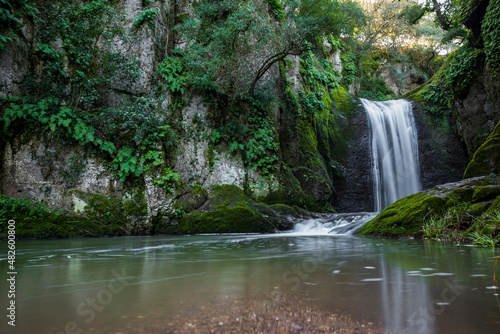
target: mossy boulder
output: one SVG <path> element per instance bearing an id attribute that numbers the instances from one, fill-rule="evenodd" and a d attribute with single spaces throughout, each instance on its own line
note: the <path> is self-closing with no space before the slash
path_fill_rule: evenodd
<path id="1" fill-rule="evenodd" d="M 493 173 L 500 173 L 500 121 L 493 131 L 482 145 L 476 151 L 464 174 L 464 178 L 468 178 L 487 175 Z"/>
<path id="2" fill-rule="evenodd" d="M 470 232 L 486 233 L 490 236 L 495 234 L 500 224 L 500 185 L 485 185 L 487 177 L 477 177 L 456 182 L 440 185 L 430 190 L 418 193 L 401 199 L 386 208 L 372 220 L 359 229 L 357 233 L 361 235 L 400 237 L 408 236 L 421 237 L 424 232 L 423 225 L 433 219 L 434 223 L 444 224 L 441 233 L 437 238 L 452 240 L 467 240 Z"/>
<path id="3" fill-rule="evenodd" d="M 32 201 L 25 198 L 16 199 L 7 197 L 0 194 L 0 239 L 7 239 L 7 227 L 9 219 L 15 221 L 17 239 L 41 239 L 64 238 L 89 237 L 114 236 L 128 235 L 126 228 L 126 221 L 102 222 L 82 216 L 71 215 L 48 209 L 46 205 L 42 203 Z"/>
<path id="4" fill-rule="evenodd" d="M 421 192 L 401 199 L 386 208 L 372 220 L 360 228 L 356 234 L 365 235 L 394 237 L 409 236 L 418 236 L 421 232 L 421 226 L 423 221 L 428 214 L 433 211 L 440 211 L 445 202 L 443 198 L 429 194 L 425 192 Z"/>
<path id="5" fill-rule="evenodd" d="M 73 195 L 74 208 L 75 214 L 80 214 L 92 220 L 105 224 L 117 224 L 121 226 L 125 229 L 127 234 L 136 235 L 149 234 L 151 226 L 149 219 L 147 203 L 145 197 L 145 188 L 135 188 L 131 187 L 121 198 L 117 198 L 103 195 L 75 190 L 69 191 L 69 194 Z"/>
<path id="6" fill-rule="evenodd" d="M 472 200 L 475 202 L 480 202 L 492 200 L 496 198 L 496 197 L 500 195 L 500 185 L 490 185 L 486 186 L 480 186 L 475 189 L 473 195 Z"/>
<path id="7" fill-rule="evenodd" d="M 206 189 L 199 185 L 195 185 L 189 190 L 184 193 L 180 198 L 175 206 L 180 209 L 187 213 L 191 212 L 199 208 L 207 201 L 208 197 L 208 193 Z"/>
<path id="8" fill-rule="evenodd" d="M 301 213 L 296 209 L 285 205 L 271 206 L 253 201 L 246 196 L 243 190 L 234 185 L 223 185 L 216 188 L 209 196 L 207 201 L 198 209 L 179 218 L 167 219 L 157 224 L 155 228 L 155 233 L 166 234 L 192 234 L 215 233 L 270 233 L 280 229 L 291 228 L 290 224 L 286 224 L 287 219 L 286 215 L 296 216 Z"/>

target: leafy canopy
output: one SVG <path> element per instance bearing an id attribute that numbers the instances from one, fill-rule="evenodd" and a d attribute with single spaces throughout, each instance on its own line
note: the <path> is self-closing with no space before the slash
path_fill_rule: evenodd
<path id="1" fill-rule="evenodd" d="M 254 96 L 256 91 L 266 87 L 260 80 L 266 75 L 273 65 L 291 55 L 300 55 L 307 50 L 319 50 L 327 36 L 332 34 L 336 36 L 352 34 L 356 26 L 364 23 L 364 16 L 358 5 L 351 1 L 311 0 L 282 0 L 278 6 L 276 1 L 242 0 L 208 0 L 196 4 L 193 9 L 193 15 L 185 19 L 176 29 L 184 37 L 185 45 L 173 55 L 182 58 L 181 65 L 184 72 L 179 72 L 179 61 L 168 57 L 162 67 L 167 83 L 176 77 L 185 85 L 198 90 L 214 92 L 228 96 Z M 171 90 L 182 90 L 178 83 L 169 82 Z"/>

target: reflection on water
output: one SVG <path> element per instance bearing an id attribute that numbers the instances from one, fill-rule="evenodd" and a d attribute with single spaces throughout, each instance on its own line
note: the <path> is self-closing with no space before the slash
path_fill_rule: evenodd
<path id="1" fill-rule="evenodd" d="M 408 240 L 367 239 L 350 236 L 306 236 L 281 234 L 275 235 L 197 236 L 185 237 L 146 237 L 74 240 L 18 241 L 17 246 L 17 327 L 8 329 L 4 320 L 1 329 L 10 333 L 77 333 L 79 328 L 84 333 L 138 333 L 136 329 L 154 325 L 156 329 L 175 325 L 181 316 L 187 314 L 195 319 L 202 319 L 204 314 L 233 298 L 254 303 L 265 303 L 260 298 L 277 292 L 293 294 L 306 304 L 312 303 L 329 314 L 348 315 L 354 320 L 383 326 L 396 332 L 425 333 L 498 333 L 500 329 L 500 311 L 492 288 L 493 250 Z M 0 269 L 6 273 L 7 261 L 1 258 Z M 6 281 L 1 282 L 1 291 L 6 291 Z"/>

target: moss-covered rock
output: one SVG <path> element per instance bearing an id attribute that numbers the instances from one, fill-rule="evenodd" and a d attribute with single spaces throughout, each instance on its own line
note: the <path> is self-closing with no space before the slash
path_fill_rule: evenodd
<path id="1" fill-rule="evenodd" d="M 151 227 L 149 223 L 148 210 L 147 204 L 144 196 L 145 188 L 129 188 L 121 199 L 113 197 L 76 190 L 68 191 L 73 195 L 73 199 L 75 214 L 83 215 L 89 219 L 106 225 L 118 224 L 125 230 L 127 234 L 137 235 L 149 233 Z"/>
<path id="2" fill-rule="evenodd" d="M 245 196 L 244 191 L 235 185 L 223 185 L 218 187 L 212 192 L 204 205 L 191 213 L 185 214 L 180 218 L 162 222 L 156 226 L 155 233 L 178 234 L 222 233 L 267 233 L 274 232 L 279 226 L 279 220 L 274 210 L 266 205 L 255 202 Z"/>
<path id="3" fill-rule="evenodd" d="M 363 235 L 399 237 L 408 236 L 432 238 L 485 245 L 500 244 L 500 239 L 497 238 L 500 232 L 500 185 L 484 185 L 487 179 L 486 177 L 478 177 L 441 185 L 427 191 L 418 193 L 399 200 L 386 208 L 372 220 L 359 229 L 357 233 Z"/>
<path id="4" fill-rule="evenodd" d="M 425 192 L 421 192 L 401 199 L 386 208 L 372 220 L 360 228 L 356 234 L 365 235 L 396 237 L 407 236 L 417 236 L 421 234 L 421 226 L 424 219 L 431 211 L 440 211 L 445 202 L 443 198 L 429 194 Z"/>
<path id="5" fill-rule="evenodd" d="M 195 185 L 188 191 L 184 193 L 178 201 L 175 207 L 182 210 L 187 213 L 191 212 L 201 207 L 205 203 L 208 198 L 208 193 L 206 189 L 199 185 Z"/>
<path id="6" fill-rule="evenodd" d="M 0 239 L 6 239 L 8 230 L 7 231 L 8 220 L 14 220 L 16 227 L 16 239 L 39 239 L 62 238 L 89 237 L 114 236 L 128 235 L 126 228 L 126 221 L 114 221 L 102 222 L 82 216 L 77 216 L 66 214 L 48 209 L 46 205 L 42 203 L 32 201 L 26 198 L 16 199 L 0 195 Z"/>
<path id="7" fill-rule="evenodd" d="M 496 198 L 496 197 L 500 195 L 500 185 L 489 185 L 487 186 L 483 186 L 477 187 L 474 191 L 472 199 L 472 201 L 476 202 L 480 202 L 492 200 Z"/>
<path id="8" fill-rule="evenodd" d="M 464 178 L 471 178 L 471 177 L 487 175 L 491 173 L 500 173 L 500 121 L 496 126 L 494 130 L 482 145 L 476 151 L 464 174 Z"/>

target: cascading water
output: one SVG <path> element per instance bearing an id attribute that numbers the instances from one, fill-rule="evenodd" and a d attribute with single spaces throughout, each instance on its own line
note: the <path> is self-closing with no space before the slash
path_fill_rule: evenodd
<path id="1" fill-rule="evenodd" d="M 357 229 L 367 222 L 375 217 L 376 213 L 368 212 L 359 212 L 355 213 L 346 213 L 332 214 L 330 217 L 321 219 L 315 219 L 305 220 L 299 223 L 295 224 L 294 228 L 291 232 L 296 235 L 350 235 L 354 233 L 356 229 Z"/>
<path id="2" fill-rule="evenodd" d="M 421 190 L 418 155 L 418 144 L 411 103 L 405 100 L 394 100 L 382 102 L 378 102 L 361 99 L 369 120 L 371 136 L 373 187 L 376 211 L 380 211 L 400 198 L 413 194 Z"/>
<path id="3" fill-rule="evenodd" d="M 381 102 L 377 102 L 361 99 L 369 119 L 371 141 L 372 159 L 373 187 L 375 202 L 375 211 L 379 212 L 387 206 L 401 198 L 417 192 L 421 190 L 418 155 L 418 144 L 411 104 L 405 100 L 396 100 Z M 375 217 L 376 213 L 353 213 L 335 214 L 328 218 L 306 220 L 295 224 L 293 234 L 300 235 L 346 235 L 353 234 L 357 228 Z"/>

